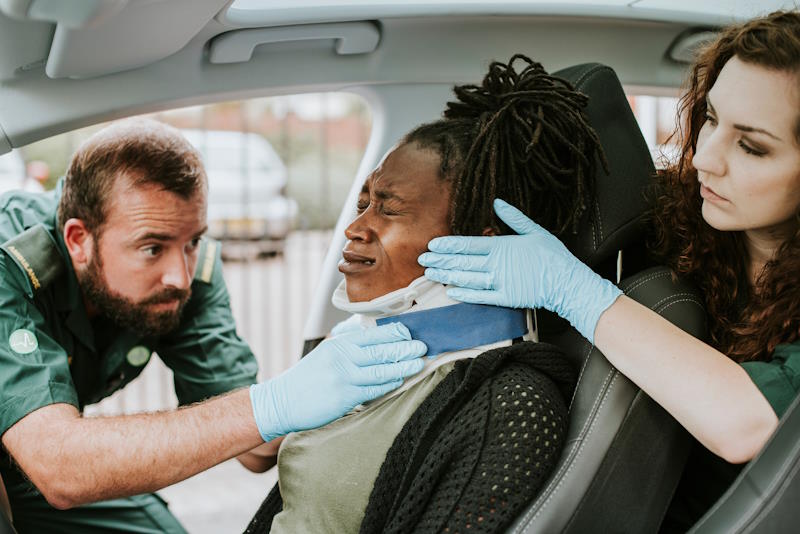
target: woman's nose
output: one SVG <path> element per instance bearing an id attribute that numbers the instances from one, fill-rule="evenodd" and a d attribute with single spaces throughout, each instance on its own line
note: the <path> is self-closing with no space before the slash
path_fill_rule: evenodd
<path id="1" fill-rule="evenodd" d="M 356 218 L 345 230 L 345 235 L 348 240 L 369 241 L 372 234 L 373 233 L 369 223 L 369 218 L 368 211 L 364 211 L 359 215 Z"/>
<path id="2" fill-rule="evenodd" d="M 705 125 L 698 136 L 696 148 L 692 160 L 692 165 L 700 172 L 716 176 L 723 176 L 726 172 L 727 165 L 723 141 L 723 132 L 717 130 L 709 131 Z"/>

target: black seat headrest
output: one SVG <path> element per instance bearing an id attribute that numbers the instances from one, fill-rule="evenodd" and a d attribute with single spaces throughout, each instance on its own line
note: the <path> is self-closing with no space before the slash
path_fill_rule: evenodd
<path id="1" fill-rule="evenodd" d="M 552 73 L 572 83 L 576 89 L 589 97 L 586 111 L 590 123 L 596 131 L 608 161 L 609 173 L 604 172 L 598 163 L 594 198 L 580 222 L 576 235 L 570 228 L 558 236 L 576 257 L 591 267 L 595 267 L 616 255 L 617 251 L 641 239 L 644 231 L 642 222 L 647 206 L 644 194 L 646 189 L 652 182 L 655 171 L 651 156 L 618 78 L 610 67 L 596 63 L 588 63 L 574 66 Z"/>

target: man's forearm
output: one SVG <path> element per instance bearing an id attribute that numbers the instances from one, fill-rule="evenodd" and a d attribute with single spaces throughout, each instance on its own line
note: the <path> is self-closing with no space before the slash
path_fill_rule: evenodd
<path id="1" fill-rule="evenodd" d="M 177 482 L 251 449 L 263 442 L 253 418 L 248 391 L 244 389 L 175 411 L 114 417 L 81 418 L 70 405 L 56 405 L 44 408 L 49 410 L 46 416 L 55 419 L 52 425 L 40 420 L 41 439 L 26 444 L 25 458 L 39 459 L 30 465 L 19 459 L 23 469 L 55 507 L 67 508 L 84 503 L 153 491 Z M 72 410 L 76 416 L 65 418 L 61 410 Z"/>

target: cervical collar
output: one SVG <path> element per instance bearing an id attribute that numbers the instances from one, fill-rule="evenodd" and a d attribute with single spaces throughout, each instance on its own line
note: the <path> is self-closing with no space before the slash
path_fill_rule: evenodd
<path id="1" fill-rule="evenodd" d="M 346 281 L 342 280 L 335 290 L 332 299 L 332 303 L 336 308 L 350 313 L 366 315 L 373 317 L 395 315 L 409 310 L 414 303 L 420 300 L 428 300 L 423 297 L 428 294 L 437 286 L 444 288 L 439 283 L 431 281 L 423 276 L 416 279 L 409 285 L 371 300 L 362 302 L 351 302 L 347 296 L 346 287 Z M 450 302 L 443 302 L 439 305 L 457 302 L 444 296 Z"/>
<path id="2" fill-rule="evenodd" d="M 523 336 L 528 329 L 525 311 L 505 308 L 460 303 L 446 296 L 446 286 L 420 276 L 408 286 L 369 301 L 353 303 L 348 300 L 344 279 L 337 287 L 332 298 L 333 305 L 339 309 L 355 314 L 332 330 L 333 335 L 341 334 L 353 328 L 357 329 L 393 322 L 403 322 L 409 329 L 413 338 L 425 342 L 429 349 L 424 369 L 419 373 L 406 379 L 401 387 L 372 402 L 376 402 L 395 396 L 431 373 L 438 367 L 452 361 L 465 358 L 472 358 L 489 349 L 511 344 L 513 338 Z"/>

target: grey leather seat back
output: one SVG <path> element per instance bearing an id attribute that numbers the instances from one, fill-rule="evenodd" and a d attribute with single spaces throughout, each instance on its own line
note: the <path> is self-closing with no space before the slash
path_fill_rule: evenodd
<path id="1" fill-rule="evenodd" d="M 688 434 L 670 415 L 612 366 L 600 352 L 570 328 L 549 336 L 543 336 L 540 328 L 540 339 L 559 345 L 571 354 L 585 360 L 570 408 L 570 423 L 566 446 L 557 468 L 537 498 L 514 524 L 510 532 L 653 532 L 657 530 L 677 485 L 688 453 L 690 441 Z M 619 285 L 627 295 L 647 306 L 696 337 L 704 337 L 707 328 L 703 303 L 692 287 L 679 281 L 674 282 L 668 269 L 655 266 L 625 280 Z"/>
<path id="2" fill-rule="evenodd" d="M 566 446 L 558 465 L 545 487 L 512 526 L 508 532 L 651 532 L 657 530 L 679 479 L 689 448 L 689 437 L 673 418 L 612 366 L 603 355 L 563 320 L 537 309 L 539 339 L 561 346 L 582 369 L 570 407 L 570 424 Z M 644 238 L 643 217 L 646 210 L 645 191 L 652 183 L 654 169 L 650 155 L 618 79 L 609 67 L 588 63 L 553 73 L 570 81 L 590 98 L 587 114 L 600 139 L 608 160 L 610 173 L 597 175 L 596 202 L 581 224 L 578 234 L 559 236 L 577 256 L 601 274 L 614 279 L 618 250 L 640 249 Z M 702 300 L 689 285 L 672 279 L 669 269 L 656 267 L 633 274 L 619 284 L 625 293 L 697 337 L 704 339 L 707 327 Z"/>

